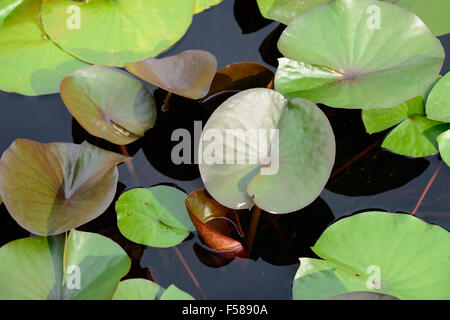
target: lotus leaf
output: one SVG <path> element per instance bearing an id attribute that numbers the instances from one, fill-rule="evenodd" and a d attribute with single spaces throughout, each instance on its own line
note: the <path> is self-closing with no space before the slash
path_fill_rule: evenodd
<path id="1" fill-rule="evenodd" d="M 439 80 L 431 90 L 428 96 L 426 104 L 426 113 L 427 117 L 434 120 L 446 122 L 450 122 L 450 73 L 447 73 L 443 78 Z"/>
<path id="2" fill-rule="evenodd" d="M 211 7 L 216 5 L 222 2 L 224 0 L 194 0 L 194 13 L 196 14 L 208 9 Z"/>
<path id="3" fill-rule="evenodd" d="M 42 235 L 55 235 L 77 227 L 97 217 L 105 211 L 112 201 L 116 192 L 118 177 L 118 171 L 116 165 L 130 159 L 122 155 L 103 150 L 85 142 L 80 145 L 68 143 L 56 143 L 46 144 L 24 139 L 17 139 L 3 154 L 0 160 L 0 193 L 7 208 L 12 217 L 25 229 L 35 234 Z"/>
<path id="4" fill-rule="evenodd" d="M 439 147 L 439 150 L 442 158 L 449 167 L 450 165 L 450 129 L 439 135 L 437 139 Z"/>
<path id="5" fill-rule="evenodd" d="M 448 288 L 450 284 L 448 272 L 450 265 L 450 237 L 448 232 L 439 226 L 429 224 L 411 215 L 380 212 L 365 212 L 339 220 L 326 229 L 312 249 L 323 260 L 308 258 L 300 258 L 300 266 L 295 277 L 293 288 L 293 299 L 323 299 L 351 292 L 357 292 L 366 291 L 389 295 L 401 299 L 450 299 Z"/>
<path id="6" fill-rule="evenodd" d="M 88 66 L 77 71 L 64 79 L 61 84 L 61 96 L 69 111 L 80 124 L 91 134 L 119 145 L 124 145 L 135 141 L 143 136 L 145 132 L 153 126 L 156 120 L 156 108 L 154 99 L 151 93 L 142 83 L 121 70 L 100 66 Z"/>
<path id="7" fill-rule="evenodd" d="M 374 0 L 336 0 L 323 5 L 302 15 L 293 21 L 283 32 L 278 44 L 280 50 L 287 59 L 281 59 L 276 75 L 275 88 L 289 98 L 299 97 L 341 108 L 359 108 L 392 107 L 420 94 L 433 82 L 442 67 L 444 56 L 444 51 L 440 43 L 418 17 L 404 9 L 391 4 Z"/>
<path id="8" fill-rule="evenodd" d="M 258 88 L 243 91 L 226 100 L 211 116 L 203 130 L 199 151 L 201 152 L 199 169 L 206 188 L 213 198 L 226 207 L 237 209 L 250 208 L 255 204 L 263 210 L 273 213 L 282 213 L 293 212 L 310 204 L 321 192 L 331 172 L 335 156 L 335 140 L 329 121 L 320 109 L 311 102 L 301 99 L 286 100 L 280 93 L 269 89 Z"/>
<path id="9" fill-rule="evenodd" d="M 14 92 L 29 96 L 59 93 L 59 84 L 62 79 L 76 70 L 87 65 L 87 64 L 66 53 L 48 38 L 42 29 L 39 17 L 40 0 L 19 0 L 13 1 L 9 0 L 0 2 L 0 85 L 0 89 L 7 92 Z"/>
<path id="10" fill-rule="evenodd" d="M 125 67 L 129 72 L 141 79 L 165 90 L 190 99 L 199 99 L 205 96 L 208 92 L 217 69 L 217 61 L 214 55 L 206 51 L 198 50 L 186 50 L 177 55 L 160 59 L 150 58 L 146 60 L 134 63 L 126 64 Z"/>
<path id="11" fill-rule="evenodd" d="M 172 247 L 182 242 L 195 228 L 190 220 L 184 203 L 186 198 L 186 194 L 175 188 L 161 185 L 149 188 L 138 188 L 130 190 L 121 195 L 119 199 L 116 203 L 116 208 L 119 230 L 125 237 L 134 242 L 154 247 Z"/>
<path id="12" fill-rule="evenodd" d="M 121 278 L 128 272 L 131 262 L 124 250 L 118 244 L 103 236 L 92 233 L 71 230 L 67 239 L 62 235 L 47 237 L 32 237 L 13 241 L 0 248 L 0 295 L 0 299 L 21 300 L 42 300 L 46 299 L 53 300 L 97 300 L 111 299 Z"/>
<path id="13" fill-rule="evenodd" d="M 157 55 L 175 44 L 186 32 L 192 21 L 194 5 L 194 0 L 151 0 L 101 0 L 79 1 L 75 2 L 70 0 L 42 0 L 41 17 L 44 29 L 51 39 L 59 45 L 62 49 L 84 61 L 94 64 L 122 67 L 126 62 L 135 62 Z"/>

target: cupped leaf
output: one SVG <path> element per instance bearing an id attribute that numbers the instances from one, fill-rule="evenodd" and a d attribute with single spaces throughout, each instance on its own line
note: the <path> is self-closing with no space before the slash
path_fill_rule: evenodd
<path id="1" fill-rule="evenodd" d="M 131 0 L 125 1 L 111 0 L 79 1 L 75 2 L 68 0 L 42 0 L 41 17 L 44 29 L 51 39 L 67 52 L 87 62 L 94 64 L 123 67 L 124 63 L 139 61 L 158 54 L 169 48 L 183 36 L 192 22 L 194 0 L 155 0 L 151 1 L 143 0 Z"/>
<path id="2" fill-rule="evenodd" d="M 428 98 L 426 104 L 426 111 L 427 117 L 434 120 L 446 122 L 450 122 L 450 73 L 447 73 L 443 78 L 439 80 L 429 93 Z"/>
<path id="3" fill-rule="evenodd" d="M 196 14 L 208 9 L 213 6 L 217 5 L 223 1 L 224 0 L 194 0 L 194 14 Z"/>
<path id="4" fill-rule="evenodd" d="M 0 89 L 7 92 L 14 92 L 29 96 L 58 93 L 61 79 L 77 70 L 87 64 L 64 52 L 48 38 L 42 29 L 39 17 L 40 0 L 18 0 L 14 1 L 1 1 L 0 6 Z"/>
<path id="5" fill-rule="evenodd" d="M 323 260 L 307 258 L 300 258 L 300 267 L 295 277 L 293 288 L 293 299 L 323 299 L 351 292 L 357 292 L 366 291 L 389 295 L 401 299 L 450 299 L 448 288 L 450 281 L 448 271 L 450 264 L 448 257 L 450 253 L 450 237 L 447 231 L 438 226 L 428 224 L 421 220 L 410 215 L 379 212 L 365 212 L 339 220 L 326 229 L 312 249 Z"/>
<path id="6" fill-rule="evenodd" d="M 130 190 L 121 195 L 119 199 L 116 203 L 116 208 L 119 230 L 125 237 L 134 242 L 154 247 L 172 247 L 182 242 L 195 228 L 190 220 L 184 203 L 186 198 L 186 194 L 176 188 L 165 186 L 158 186 L 149 188 L 138 188 Z"/>
<path id="7" fill-rule="evenodd" d="M 427 26 L 434 34 L 438 36 L 450 33 L 450 19 L 448 18 L 448 14 L 450 11 L 450 2 L 446 0 L 422 1 L 424 0 L 388 0 L 389 2 L 393 2 L 397 5 L 405 8 L 416 14 Z"/>
<path id="8" fill-rule="evenodd" d="M 62 81 L 61 86 L 61 96 L 67 108 L 77 121 L 91 134 L 119 145 L 124 145 L 135 141 L 143 136 L 145 132 L 153 126 L 156 120 L 156 108 L 154 99 L 151 93 L 142 83 L 121 70 L 100 66 L 88 66 L 77 71 Z"/>
<path id="9" fill-rule="evenodd" d="M 0 248 L 0 299 L 20 300 L 42 300 L 46 299 L 55 300 L 95 300 L 111 299 L 121 278 L 127 273 L 130 267 L 130 260 L 123 249 L 119 245 L 107 238 L 97 234 L 71 230 L 66 242 L 64 235 L 48 237 L 34 237 L 16 240 L 9 243 Z"/>
<path id="10" fill-rule="evenodd" d="M 129 279 L 120 282 L 115 293 L 114 292 L 113 300 L 156 300 L 159 292 L 162 288 L 154 282 L 148 280 L 142 279 Z"/>
<path id="11" fill-rule="evenodd" d="M 85 142 L 80 145 L 68 143 L 56 143 L 46 144 L 24 139 L 17 139 L 3 154 L 0 160 L 0 193 L 7 208 L 12 217 L 25 229 L 35 234 L 42 235 L 55 235 L 77 227 L 97 217 L 105 211 L 113 200 L 116 190 L 118 178 L 118 171 L 116 165 L 130 159 L 122 155 L 103 150 Z"/>
<path id="12" fill-rule="evenodd" d="M 126 64 L 125 67 L 129 72 L 141 79 L 165 90 L 190 99 L 199 99 L 205 96 L 208 92 L 217 69 L 217 61 L 214 55 L 209 52 L 200 50 L 186 50 L 177 55 L 158 59 L 150 58 L 139 62 Z"/>
<path id="13" fill-rule="evenodd" d="M 420 116 L 411 116 L 400 124 L 389 133 L 383 142 L 382 147 L 386 148 L 398 154 L 414 157 L 425 157 L 437 153 L 438 151 L 434 144 L 424 135 L 424 132 L 437 125 L 442 123 Z"/>
<path id="14" fill-rule="evenodd" d="M 445 163 L 449 166 L 450 166 L 450 129 L 438 136 L 437 140 L 438 142 L 440 154 Z"/>
<path id="15" fill-rule="evenodd" d="M 260 88 L 243 91 L 226 100 L 211 116 L 204 128 L 201 139 L 199 169 L 207 190 L 218 202 L 227 207 L 237 209 L 250 208 L 255 204 L 265 211 L 276 213 L 293 212 L 309 204 L 319 195 L 328 179 L 334 162 L 335 152 L 334 136 L 329 122 L 321 110 L 311 102 L 301 99 L 295 99 L 288 102 L 282 95 L 273 90 Z"/>
<path id="16" fill-rule="evenodd" d="M 186 199 L 186 207 L 190 217 L 202 241 L 210 248 L 216 251 L 224 253 L 234 256 L 246 256 L 246 250 L 240 241 L 235 240 L 232 236 L 237 236 L 243 239 L 244 235 L 236 211 L 223 206 L 215 200 L 207 193 L 206 189 L 199 189 L 190 193 Z"/>
<path id="17" fill-rule="evenodd" d="M 275 87 L 288 98 L 299 97 L 326 104 L 333 107 L 348 108 L 392 107 L 420 94 L 433 82 L 442 67 L 444 56 L 444 51 L 440 43 L 418 17 L 404 9 L 389 3 L 372 0 L 336 0 L 318 7 L 296 18 L 284 31 L 277 45 L 287 59 L 282 59 L 276 74 Z"/>
<path id="18" fill-rule="evenodd" d="M 274 75 L 272 71 L 266 67 L 260 64 L 252 62 L 238 62 L 224 67 L 218 71 L 215 75 L 208 93 L 208 96 L 224 91 L 233 90 L 243 90 L 260 87 L 265 88 L 268 86 L 273 79 Z"/>
<path id="19" fill-rule="evenodd" d="M 268 19 L 275 20 L 287 25 L 300 15 L 314 8 L 319 5 L 323 4 L 331 0 L 257 0 L 258 5 L 263 16 Z"/>
<path id="20" fill-rule="evenodd" d="M 161 297 L 160 300 L 195 300 L 192 296 L 176 287 L 175 285 L 170 285 L 164 292 Z"/>

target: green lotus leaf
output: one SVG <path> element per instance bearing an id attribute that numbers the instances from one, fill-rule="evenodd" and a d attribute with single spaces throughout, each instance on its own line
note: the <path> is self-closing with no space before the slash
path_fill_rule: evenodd
<path id="1" fill-rule="evenodd" d="M 411 215 L 380 212 L 365 212 L 339 220 L 326 229 L 312 249 L 323 260 L 308 258 L 300 258 L 300 264 L 293 285 L 293 299 L 323 299 L 351 292 L 358 292 L 365 291 L 388 295 L 401 299 L 450 299 L 450 293 L 448 289 L 450 282 L 448 271 L 450 267 L 450 237 L 448 232 L 439 226 L 429 224 Z"/>
<path id="2" fill-rule="evenodd" d="M 450 3 L 446 0 L 422 1 L 424 0 L 383 0 L 389 2 L 407 9 L 416 14 L 427 26 L 435 35 L 439 36 L 450 32 L 450 19 L 448 19 L 448 12 L 450 12 Z M 264 17 L 281 22 L 287 25 L 300 15 L 320 5 L 330 1 L 331 0 L 257 0 L 261 12 Z"/>
<path id="3" fill-rule="evenodd" d="M 268 19 L 275 20 L 287 25 L 293 20 L 300 15 L 314 8 L 319 5 L 329 2 L 329 0 L 257 0 L 258 5 L 263 16 Z"/>
<path id="4" fill-rule="evenodd" d="M 84 61 L 94 64 L 123 67 L 124 63 L 139 61 L 157 55 L 170 47 L 184 35 L 192 21 L 194 6 L 194 0 L 126 0 L 101 0 L 79 1 L 75 2 L 70 0 L 42 0 L 41 17 L 44 29 L 51 39 L 58 44 L 61 48 Z"/>
<path id="5" fill-rule="evenodd" d="M 411 116 L 400 124 L 389 133 L 383 142 L 382 147 L 390 150 L 398 154 L 413 157 L 425 157 L 437 153 L 438 151 L 434 145 L 424 134 L 424 132 L 437 125 L 442 123 L 420 116 Z"/>
<path id="6" fill-rule="evenodd" d="M 440 154 L 445 163 L 449 166 L 450 166 L 450 129 L 438 136 L 437 140 L 438 142 Z"/>
<path id="7" fill-rule="evenodd" d="M 216 5 L 222 2 L 224 0 L 194 0 L 194 14 L 196 14 L 208 9 L 211 7 Z"/>
<path id="8" fill-rule="evenodd" d="M 311 102 L 301 99 L 294 99 L 288 102 L 283 96 L 274 90 L 259 88 L 243 91 L 226 100 L 210 117 L 202 133 L 200 150 L 201 154 L 199 169 L 206 188 L 213 198 L 226 207 L 237 209 L 250 208 L 255 204 L 267 212 L 282 213 L 292 212 L 308 205 L 319 195 L 328 179 L 335 159 L 335 140 L 329 121 L 320 109 Z"/>
<path id="9" fill-rule="evenodd" d="M 156 300 L 159 292 L 162 288 L 154 282 L 148 280 L 142 279 L 129 279 L 120 282 L 115 293 L 114 292 L 113 300 Z"/>
<path id="10" fill-rule="evenodd" d="M 444 56 L 444 51 L 440 43 L 418 17 L 404 9 L 391 4 L 374 0 L 335 0 L 311 10 L 295 19 L 284 31 L 278 43 L 279 49 L 288 60 L 282 59 L 276 74 L 275 88 L 287 98 L 299 97 L 341 108 L 367 108 L 395 106 L 422 93 L 434 80 L 442 67 Z"/>
<path id="11" fill-rule="evenodd" d="M 429 93 L 428 98 L 426 104 L 426 111 L 427 117 L 434 120 L 446 122 L 450 122 L 450 73 L 447 73 L 443 78 L 439 80 Z"/>
<path id="12" fill-rule="evenodd" d="M 64 52 L 45 35 L 39 20 L 40 0 L 31 0 L 13 1 L 9 0 L 0 2 L 0 66 L 0 89 L 7 92 L 14 92 L 29 96 L 58 93 L 61 79 L 77 70 L 87 64 Z"/>
<path id="13" fill-rule="evenodd" d="M 45 237 L 32 237 L 13 241 L 0 248 L 0 299 L 19 300 L 95 300 L 111 299 L 121 278 L 128 272 L 131 262 L 124 250 L 118 244 L 103 236 L 92 233 L 71 230 L 66 242 L 64 235 Z"/>
<path id="14" fill-rule="evenodd" d="M 77 71 L 62 81 L 61 86 L 61 96 L 67 108 L 77 121 L 91 134 L 119 145 L 126 145 L 144 136 L 145 132 L 153 126 L 156 120 L 156 107 L 154 99 L 151 93 L 142 83 L 121 70 L 100 66 L 88 66 Z"/>
<path id="15" fill-rule="evenodd" d="M 424 131 L 423 134 L 433 145 L 437 150 L 438 148 L 438 142 L 437 140 L 439 136 L 440 135 L 446 131 L 450 129 L 450 123 L 440 123 Z"/>
<path id="16" fill-rule="evenodd" d="M 418 96 L 395 107 L 389 108 L 382 108 L 368 109 L 362 110 L 362 117 L 367 133 L 373 133 L 380 132 L 396 125 L 405 120 L 409 117 L 418 116 L 424 116 L 424 105 L 422 96 Z"/>
<path id="17" fill-rule="evenodd" d="M 134 242 L 154 247 L 172 247 L 182 242 L 195 228 L 190 220 L 185 204 L 186 194 L 176 188 L 165 186 L 156 186 L 149 188 L 138 188 L 130 190 L 121 195 L 119 199 L 116 203 L 116 208 L 119 230 L 125 237 Z"/>
<path id="18" fill-rule="evenodd" d="M 436 36 L 444 35 L 450 32 L 450 20 L 448 14 L 450 11 L 450 2 L 446 0 L 435 0 L 431 1 L 415 0 L 399 0 L 394 3 L 397 5 L 405 8 L 416 14 L 427 26 Z M 393 0 L 388 1 L 393 2 Z"/>
<path id="19" fill-rule="evenodd" d="M 160 300 L 195 300 L 192 296 L 181 290 L 174 285 L 170 285 L 164 292 L 161 297 Z"/>
<path id="20" fill-rule="evenodd" d="M 209 52 L 201 50 L 186 50 L 177 55 L 158 59 L 150 58 L 146 60 L 134 63 L 126 64 L 125 67 L 129 72 L 141 79 L 165 90 L 190 99 L 199 99 L 205 96 L 208 92 L 217 69 L 217 61 L 214 55 Z"/>
<path id="21" fill-rule="evenodd" d="M 97 217 L 105 211 L 112 201 L 116 192 L 118 177 L 117 164 L 130 159 L 122 155 L 100 149 L 86 142 L 79 145 L 68 143 L 56 143 L 46 144 L 24 139 L 17 139 L 3 154 L 0 160 L 0 193 L 7 209 L 20 226 L 35 234 L 42 235 L 55 235 L 77 227 Z"/>

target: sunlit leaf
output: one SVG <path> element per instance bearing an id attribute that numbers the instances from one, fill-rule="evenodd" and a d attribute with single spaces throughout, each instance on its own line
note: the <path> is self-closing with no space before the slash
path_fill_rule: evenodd
<path id="1" fill-rule="evenodd" d="M 0 2 L 0 90 L 18 93 L 31 96 L 55 93 L 59 92 L 59 84 L 62 79 L 76 70 L 87 65 L 87 64 L 64 52 L 47 37 L 42 29 L 39 18 L 40 0 L 19 0 L 13 1 L 9 0 Z"/>
<path id="2" fill-rule="evenodd" d="M 439 147 L 440 154 L 442 158 L 449 167 L 450 165 L 450 129 L 440 135 L 437 139 Z"/>
<path id="3" fill-rule="evenodd" d="M 371 292 L 348 292 L 350 293 L 345 293 L 325 299 L 328 300 L 399 300 L 398 298 L 391 296 L 388 295 Z"/>
<path id="4" fill-rule="evenodd" d="M 278 21 L 286 25 L 287 25 L 293 20 L 300 15 L 310 10 L 315 7 L 324 3 L 329 2 L 329 0 L 257 0 L 262 15 L 266 18 Z"/>
<path id="5" fill-rule="evenodd" d="M 274 75 L 273 72 L 266 67 L 260 64 L 251 62 L 239 62 L 224 67 L 218 71 L 215 75 L 209 91 L 208 96 L 212 95 L 219 92 L 231 90 L 243 90 L 261 87 L 265 89 L 273 79 Z"/>
<path id="6" fill-rule="evenodd" d="M 159 59 L 150 58 L 146 60 L 124 65 L 126 69 L 137 77 L 146 81 L 165 90 L 190 99 L 199 99 L 205 96 L 208 92 L 215 73 L 217 68 L 217 62 L 215 56 L 207 51 L 197 50 L 186 50 L 177 55 Z"/>
<path id="7" fill-rule="evenodd" d="M 288 102 L 282 95 L 273 90 L 260 88 L 243 91 L 226 100 L 212 115 L 205 126 L 202 135 L 201 148 L 202 162 L 199 166 L 201 175 L 206 188 L 213 198 L 226 207 L 238 209 L 249 208 L 255 204 L 263 210 L 274 213 L 285 213 L 295 211 L 311 203 L 321 192 L 330 174 L 335 155 L 335 144 L 333 132 L 327 119 L 320 109 L 311 102 L 301 99 L 295 99 Z M 216 158 L 214 150 L 223 150 L 222 157 Z M 244 143 L 233 143 L 236 139 Z M 275 138 L 278 132 L 279 139 Z"/>
<path id="8" fill-rule="evenodd" d="M 400 299 L 450 299 L 448 288 L 450 279 L 448 275 L 450 264 L 448 257 L 450 253 L 450 237 L 448 232 L 439 226 L 429 224 L 411 215 L 380 212 L 365 212 L 339 220 L 326 229 L 312 249 L 322 260 L 307 258 L 300 258 L 300 266 L 295 277 L 293 288 L 293 299 L 323 299 L 351 292 L 368 291 L 393 296 Z"/>
<path id="9" fill-rule="evenodd" d="M 300 97 L 335 107 L 354 108 L 392 107 L 421 94 L 434 80 L 442 67 L 444 56 L 444 51 L 439 41 L 417 17 L 404 9 L 388 3 L 372 0 L 336 0 L 316 8 L 300 16 L 287 27 L 279 40 L 278 47 L 287 59 L 281 59 L 276 75 L 275 88 L 289 98 Z"/>
<path id="10" fill-rule="evenodd" d="M 208 9 L 211 7 L 216 5 L 222 2 L 224 0 L 194 0 L 194 13 L 196 14 Z"/>
<path id="11" fill-rule="evenodd" d="M 104 212 L 113 200 L 116 190 L 118 178 L 118 172 L 116 165 L 129 159 L 125 156 L 100 149 L 86 142 L 79 145 L 68 143 L 56 143 L 46 144 L 24 139 L 17 139 L 3 154 L 0 160 L 0 190 L 4 203 L 12 217 L 24 228 L 35 234 L 42 235 L 52 235 L 64 232 L 79 226 L 97 217 Z"/>
<path id="12" fill-rule="evenodd" d="M 429 93 L 428 98 L 426 104 L 426 111 L 427 117 L 434 120 L 446 122 L 450 122 L 450 73 L 447 73 L 443 78 L 439 80 Z"/>
<path id="13" fill-rule="evenodd" d="M 116 203 L 116 208 L 119 230 L 125 237 L 134 242 L 154 247 L 172 247 L 182 242 L 195 228 L 190 220 L 184 203 L 186 198 L 186 194 L 176 188 L 165 186 L 157 186 L 146 189 L 144 188 L 138 188 L 130 190 L 121 195 L 119 199 Z"/>
<path id="14" fill-rule="evenodd" d="M 190 193 L 186 200 L 186 207 L 190 217 L 202 241 L 210 248 L 216 251 L 225 252 L 229 255 L 236 256 L 245 256 L 245 249 L 241 243 L 231 236 L 239 236 L 243 239 L 243 233 L 236 210 L 225 207 L 212 198 L 205 189 L 199 189 Z"/>
<path id="15" fill-rule="evenodd" d="M 90 66 L 79 70 L 61 82 L 61 96 L 66 106 L 78 122 L 91 134 L 119 145 L 124 145 L 135 141 L 143 136 L 145 132 L 153 126 L 156 120 L 156 109 L 155 102 L 151 93 L 142 83 L 121 70 L 98 66 Z"/>
<path id="16" fill-rule="evenodd" d="M 41 16 L 43 27 L 50 38 L 66 51 L 79 58 L 90 63 L 111 66 L 122 66 L 127 62 L 139 61 L 157 55 L 175 44 L 186 32 L 192 21 L 194 5 L 194 0 L 130 0 L 126 1 L 110 0 L 81 1 L 59 0 L 42 0 Z"/>
<path id="17" fill-rule="evenodd" d="M 129 279 L 120 282 L 115 293 L 114 292 L 113 300 L 156 300 L 158 293 L 162 288 L 157 284 L 151 281 L 143 279 Z"/>
<path id="18" fill-rule="evenodd" d="M 130 267 L 130 260 L 121 247 L 110 239 L 97 234 L 71 230 L 66 244 L 64 235 L 48 237 L 34 237 L 15 240 L 3 246 L 0 250 L 0 299 L 7 299 L 11 300 L 24 299 L 42 300 L 46 299 L 55 300 L 97 300 L 111 299 L 121 278 L 127 273 Z"/>
<path id="19" fill-rule="evenodd" d="M 170 285 L 164 292 L 161 297 L 160 300 L 195 300 L 192 296 L 181 290 L 174 285 Z"/>

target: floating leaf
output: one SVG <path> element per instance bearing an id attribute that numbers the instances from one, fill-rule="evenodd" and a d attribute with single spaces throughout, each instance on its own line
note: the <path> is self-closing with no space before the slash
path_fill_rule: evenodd
<path id="1" fill-rule="evenodd" d="M 206 51 L 198 50 L 186 50 L 177 55 L 158 59 L 150 58 L 146 60 L 134 63 L 126 64 L 125 68 L 131 73 L 145 81 L 150 83 L 165 90 L 190 99 L 199 99 L 205 96 L 208 92 L 215 74 L 217 67 L 217 61 L 214 55 Z"/>
<path id="2" fill-rule="evenodd" d="M 324 3 L 329 2 L 329 0 L 264 0 L 257 0 L 258 5 L 263 16 L 266 18 L 278 21 L 286 25 L 288 25 L 293 20 L 300 15 Z"/>
<path id="3" fill-rule="evenodd" d="M 335 144 L 333 132 L 327 119 L 318 107 L 311 102 L 301 99 L 286 101 L 281 94 L 273 90 L 260 88 L 243 91 L 226 100 L 211 116 L 204 128 L 201 140 L 201 162 L 199 167 L 202 178 L 207 190 L 218 202 L 227 207 L 238 209 L 250 208 L 255 204 L 263 210 L 274 213 L 285 213 L 295 211 L 311 203 L 321 192 L 330 174 L 335 154 Z M 242 143 L 234 143 L 236 139 Z"/>
<path id="4" fill-rule="evenodd" d="M 61 96 L 66 106 L 77 121 L 91 134 L 119 145 L 124 145 L 135 141 L 143 136 L 145 132 L 153 126 L 156 120 L 156 109 L 155 102 L 151 93 L 142 83 L 121 70 L 98 66 L 88 66 L 63 79 L 61 86 Z"/>
<path id="5" fill-rule="evenodd" d="M 52 235 L 64 232 L 77 227 L 97 217 L 105 211 L 112 201 L 116 191 L 118 176 L 117 164 L 130 159 L 121 155 L 100 149 L 86 142 L 79 145 L 68 143 L 56 143 L 46 144 L 24 139 L 17 139 L 3 154 L 0 160 L 0 193 L 7 208 L 13 218 L 25 229 L 35 234 L 42 235 Z"/>
<path id="6" fill-rule="evenodd" d="M 413 116 L 404 121 L 390 132 L 383 142 L 382 147 L 386 148 L 398 154 L 415 157 L 425 157 L 437 153 L 438 151 L 434 145 L 426 137 L 423 132 L 441 123 L 419 116 Z"/>
<path id="7" fill-rule="evenodd" d="M 367 109 L 362 111 L 362 118 L 365 126 L 368 133 L 380 132 L 400 123 L 400 124 L 389 133 L 381 146 L 398 154 L 415 157 L 423 157 L 431 155 L 437 152 L 437 146 L 426 134 L 430 129 L 442 123 L 433 120 L 427 119 L 425 115 L 424 97 L 426 92 L 397 106 L 392 108 Z"/>
<path id="8" fill-rule="evenodd" d="M 129 279 L 120 282 L 115 293 L 114 292 L 113 300 L 156 300 L 159 292 L 162 288 L 157 284 L 151 281 L 143 279 Z"/>
<path id="9" fill-rule="evenodd" d="M 216 73 L 212 82 L 211 87 L 207 96 L 210 96 L 219 92 L 231 90 L 243 90 L 260 87 L 265 88 L 270 84 L 274 76 L 273 72 L 266 67 L 260 64 L 251 62 L 239 62 L 224 67 Z"/>
<path id="10" fill-rule="evenodd" d="M 216 5 L 222 2 L 224 0 L 194 0 L 194 14 L 196 14 L 208 9 L 211 7 Z"/>
<path id="11" fill-rule="evenodd" d="M 434 120 L 446 122 L 450 122 L 450 73 L 447 73 L 443 78 L 439 80 L 429 93 L 428 98 L 426 104 L 426 111 L 427 117 Z"/>
<path id="12" fill-rule="evenodd" d="M 239 220 L 239 218 L 235 210 L 224 207 L 210 196 L 205 189 L 199 189 L 190 193 L 186 199 L 186 205 L 189 215 L 203 242 L 210 248 L 216 251 L 224 253 L 234 256 L 246 256 L 246 251 L 241 242 L 234 240 L 232 236 L 239 236 L 243 239 L 244 235 Z"/>
<path id="13" fill-rule="evenodd" d="M 62 300 L 78 299 L 83 300 L 97 300 L 111 299 L 121 278 L 127 273 L 130 267 L 130 260 L 122 248 L 110 239 L 97 234 L 71 230 L 66 243 L 64 235 L 48 237 L 34 237 L 16 240 L 9 243 L 0 248 L 0 275 L 0 299 L 21 300 L 37 299 Z"/>
<path id="14" fill-rule="evenodd" d="M 116 203 L 116 208 L 119 230 L 125 237 L 134 242 L 154 247 L 171 247 L 180 243 L 189 235 L 190 231 L 196 231 L 190 220 L 184 203 L 186 198 L 186 194 L 176 188 L 165 186 L 157 186 L 146 189 L 144 188 L 138 188 L 130 190 L 121 195 L 119 199 Z"/>
<path id="15" fill-rule="evenodd" d="M 175 44 L 186 32 L 192 21 L 194 0 L 157 0 L 149 1 L 143 0 L 113 1 L 79 1 L 75 2 L 66 0 L 43 0 L 41 11 L 42 24 L 48 36 L 64 50 L 85 61 L 95 64 L 122 67 L 124 63 L 139 61 L 157 55 Z"/>
<path id="16" fill-rule="evenodd" d="M 161 297 L 160 300 L 195 300 L 192 296 L 186 293 L 178 288 L 174 285 L 170 285 L 164 292 Z"/>
<path id="17" fill-rule="evenodd" d="M 442 158 L 447 165 L 450 166 L 450 129 L 438 136 L 437 141 L 438 141 L 439 149 Z"/>
<path id="18" fill-rule="evenodd" d="M 448 232 L 439 226 L 428 224 L 411 215 L 380 212 L 366 212 L 342 219 L 330 226 L 321 236 L 312 249 L 317 255 L 325 260 L 306 258 L 300 258 L 300 267 L 295 277 L 293 288 L 293 299 L 323 299 L 342 294 L 353 292 L 366 291 L 389 295 L 402 299 L 450 299 L 448 288 L 450 279 L 448 275 L 450 264 L 448 257 L 450 253 L 450 237 Z"/>
<path id="19" fill-rule="evenodd" d="M 276 75 L 275 88 L 288 98 L 299 97 L 326 104 L 333 107 L 348 108 L 392 107 L 420 94 L 433 82 L 442 67 L 444 56 L 444 51 L 439 41 L 415 15 L 401 8 L 388 3 L 372 0 L 337 0 L 323 5 L 300 16 L 287 27 L 279 40 L 278 47 L 287 59 L 281 59 Z"/>
<path id="20" fill-rule="evenodd" d="M 14 1 L 3 1 L 0 5 L 0 89 L 9 92 L 14 92 L 29 96 L 58 93 L 61 79 L 87 64 L 64 52 L 48 38 L 43 31 L 39 20 L 40 0 L 18 0 Z"/>

